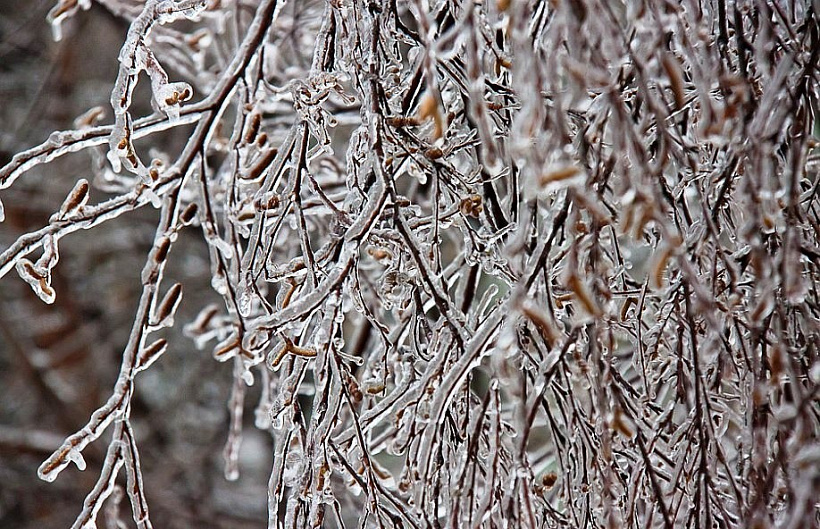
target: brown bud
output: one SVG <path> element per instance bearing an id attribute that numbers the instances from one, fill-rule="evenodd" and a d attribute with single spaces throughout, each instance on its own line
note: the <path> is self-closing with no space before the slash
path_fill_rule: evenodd
<path id="1" fill-rule="evenodd" d="M 482 200 L 481 195 L 474 194 L 461 200 L 458 208 L 463 215 L 478 218 L 483 209 Z"/>
<path id="2" fill-rule="evenodd" d="M 436 147 L 432 147 L 434 148 L 427 149 L 424 154 L 428 158 L 433 160 L 441 158 L 444 154 L 441 148 Z"/>
<path id="3" fill-rule="evenodd" d="M 89 185 L 88 181 L 84 179 L 80 179 L 75 185 L 67 197 L 60 209 L 61 213 L 65 215 L 72 213 L 83 206 L 87 202 L 89 190 Z"/>
<path id="4" fill-rule="evenodd" d="M 160 338 L 142 350 L 137 360 L 135 368 L 138 372 L 146 369 L 164 353 L 167 349 L 168 343 L 166 339 Z"/>
<path id="5" fill-rule="evenodd" d="M 155 321 L 157 325 L 161 324 L 175 312 L 181 299 L 182 293 L 182 285 L 179 283 L 175 283 L 168 291 L 157 307 Z"/>
<path id="6" fill-rule="evenodd" d="M 558 477 L 554 472 L 548 472 L 543 475 L 541 481 L 542 485 L 547 489 L 549 489 L 553 487 L 557 481 Z"/>
<path id="7" fill-rule="evenodd" d="M 167 257 L 168 252 L 170 248 L 170 240 L 167 236 L 163 236 L 158 242 L 155 247 L 154 258 L 154 262 L 158 264 L 163 263 Z"/>
<path id="8" fill-rule="evenodd" d="M 198 211 L 198 207 L 196 203 L 192 202 L 184 209 L 180 215 L 180 220 L 183 225 L 189 225 L 194 219 Z"/>

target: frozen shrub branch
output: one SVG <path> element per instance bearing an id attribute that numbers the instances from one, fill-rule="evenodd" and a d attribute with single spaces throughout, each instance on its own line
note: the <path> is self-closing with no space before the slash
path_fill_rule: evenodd
<path id="1" fill-rule="evenodd" d="M 91 527 L 106 500 L 115 514 L 123 478 L 137 527 L 149 527 L 150 477 L 143 477 L 131 415 L 135 376 L 174 351 L 170 342 L 150 334 L 174 324 L 233 373 L 224 459 L 226 479 L 238 479 L 249 386 L 262 385 L 253 423 L 271 436 L 273 459 L 267 490 L 269 527 L 812 527 L 820 523 L 820 394 L 820 188 L 817 128 L 820 33 L 818 2 L 686 1 L 354 1 L 261 2 L 148 0 L 139 12 L 116 0 L 101 5 L 131 21 L 111 97 L 113 125 L 96 125 L 97 110 L 0 168 L 0 190 L 67 153 L 88 151 L 96 161 L 92 182 L 81 179 L 44 228 L 21 236 L 0 254 L 0 278 L 14 269 L 47 304 L 61 294 L 50 284 L 60 238 L 150 205 L 162 212 L 141 276 L 143 290 L 115 389 L 106 403 L 40 467 L 39 477 L 51 481 L 109 428 L 113 430 L 102 471 L 74 526 Z M 204 307 L 193 322 L 174 318 L 186 285 L 162 282 L 181 230 L 198 227 L 209 252 L 211 285 L 223 303 Z M 154 115 L 132 116 L 132 95 L 143 71 L 148 74 Z M 61 1 L 48 17 L 55 27 L 89 6 Z M 159 140 L 160 132 L 184 138 L 176 151 Z M 95 187 L 114 195 L 95 204 Z"/>

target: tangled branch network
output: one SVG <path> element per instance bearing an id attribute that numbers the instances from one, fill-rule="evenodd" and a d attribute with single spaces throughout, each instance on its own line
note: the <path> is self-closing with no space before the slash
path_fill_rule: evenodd
<path id="1" fill-rule="evenodd" d="M 141 272 L 142 293 L 116 382 L 108 400 L 39 467 L 39 477 L 50 482 L 71 463 L 84 468 L 83 451 L 93 443 L 108 443 L 98 478 L 73 527 L 93 528 L 103 505 L 127 494 L 136 527 L 150 528 L 151 481 L 143 476 L 131 406 L 142 374 L 176 351 L 162 332 L 175 325 L 217 361 L 232 364 L 233 382 L 224 456 L 224 476 L 236 480 L 243 431 L 255 427 L 269 434 L 273 462 L 267 487 L 268 527 L 590 527 L 801 528 L 820 524 L 820 293 L 820 156 L 817 134 L 820 2 L 814 1 L 691 0 L 674 1 L 536 0 L 291 0 L 96 0 L 129 24 L 108 109 L 94 108 L 77 120 L 75 130 L 54 133 L 44 143 L 16 155 L 0 172 L 0 190 L 67 153 L 89 152 L 92 178 L 80 179 L 43 228 L 21 236 L 0 254 L 0 277 L 16 272 L 46 304 L 61 295 L 51 282 L 61 238 L 144 208 L 160 210 L 155 236 Z M 199 231 L 210 256 L 211 285 L 222 301 L 186 322 L 173 321 L 186 287 L 162 280 L 182 232 Z M 48 15 L 57 39 L 67 18 L 82 16 L 90 1 L 60 0 Z M 150 83 L 152 115 L 134 115 L 131 101 L 139 84 Z M 259 404 L 244 402 L 249 386 L 261 386 Z M 179 150 L 159 139 L 182 134 Z"/>

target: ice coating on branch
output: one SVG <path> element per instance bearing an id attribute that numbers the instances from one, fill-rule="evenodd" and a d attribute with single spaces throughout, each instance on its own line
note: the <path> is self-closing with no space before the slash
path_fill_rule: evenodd
<path id="1" fill-rule="evenodd" d="M 109 141 L 109 151 L 107 156 L 115 172 L 119 172 L 123 165 L 130 172 L 145 176 L 145 168 L 135 152 L 131 139 L 131 117 L 129 112 L 133 91 L 139 79 L 139 73 L 144 70 L 149 74 L 152 90 L 152 101 L 155 108 L 165 113 L 172 122 L 178 120 L 180 104 L 190 99 L 193 94 L 193 89 L 188 83 L 180 82 L 169 83 L 167 74 L 148 45 L 148 37 L 155 23 L 166 24 L 181 18 L 196 20 L 201 12 L 207 6 L 205 2 L 198 0 L 183 0 L 178 2 L 173 0 L 148 0 L 139 16 L 134 19 L 129 29 L 126 41 L 119 53 L 119 73 L 111 97 L 111 105 L 114 111 L 115 123 Z"/>
<path id="2" fill-rule="evenodd" d="M 201 13 L 206 9 L 208 2 L 201 0 L 161 0 L 156 4 L 157 22 L 160 24 L 168 24 L 177 20 L 184 18 L 195 22 L 199 20 Z"/>
<path id="3" fill-rule="evenodd" d="M 820 369 L 812 356 L 817 298 L 817 161 L 810 66 L 816 57 L 813 12 L 801 3 L 731 2 L 722 14 L 722 2 L 445 2 L 305 2 L 292 9 L 283 2 L 106 2 L 133 24 L 120 55 L 120 73 L 112 94 L 114 125 L 77 122 L 77 131 L 56 133 L 2 169 L 0 186 L 68 152 L 91 150 L 96 184 L 113 198 L 89 207 L 87 183 L 75 187 L 46 226 L 2 249 L 1 271 L 13 269 L 42 297 L 48 297 L 60 237 L 140 208 L 161 221 L 141 277 L 144 291 L 113 398 L 42 466 L 42 476 L 51 480 L 91 442 L 115 429 L 107 469 L 123 455 L 135 522 L 146 520 L 136 443 L 155 443 L 155 435 L 130 436 L 130 396 L 151 387 L 153 373 L 134 378 L 164 354 L 174 333 L 153 334 L 178 319 L 182 289 L 163 282 L 163 275 L 186 273 L 186 304 L 210 296 L 218 300 L 182 329 L 196 348 L 214 352 L 169 363 L 160 390 L 206 391 L 160 414 L 175 425 L 209 414 L 224 423 L 224 405 L 209 398 L 232 382 L 225 476 L 236 479 L 246 385 L 256 383 L 261 393 L 254 423 L 272 437 L 273 461 L 267 491 L 270 526 L 386 525 L 399 527 L 681 526 L 688 520 L 723 527 L 810 525 L 815 456 L 799 448 L 815 441 L 812 410 Z M 133 89 L 148 79 L 154 114 L 131 119 Z M 204 358 L 233 377 L 173 377 Z M 187 251 L 189 236 L 207 244 L 207 256 Z M 112 478 L 106 473 L 91 498 L 101 502 Z M 80 524 L 93 526 L 95 502 L 89 501 Z M 161 28 L 183 17 L 199 22 Z M 203 100 L 188 107 L 194 87 Z M 152 473 L 150 487 L 168 485 Z M 138 245 L 152 241 L 139 231 Z"/>

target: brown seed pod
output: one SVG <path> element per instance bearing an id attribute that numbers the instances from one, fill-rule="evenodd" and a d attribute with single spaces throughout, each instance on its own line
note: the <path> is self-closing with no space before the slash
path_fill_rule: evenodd
<path id="1" fill-rule="evenodd" d="M 621 321 L 625 321 L 629 310 L 632 306 L 637 304 L 636 298 L 632 297 L 628 297 L 624 302 L 620 313 L 620 317 Z"/>
<path id="2" fill-rule="evenodd" d="M 418 117 L 419 120 L 423 120 L 434 117 L 438 112 L 438 103 L 435 96 L 431 94 L 426 94 L 422 100 L 419 106 Z"/>
<path id="3" fill-rule="evenodd" d="M 240 348 L 240 339 L 234 335 L 216 346 L 213 352 L 213 356 L 217 361 L 223 362 L 236 355 L 234 354 L 228 354 Z"/>
<path id="4" fill-rule="evenodd" d="M 27 259 L 23 259 L 18 262 L 17 267 L 19 271 L 23 271 L 28 277 L 33 278 L 37 280 L 43 280 L 44 276 L 38 272 L 35 266 Z"/>
<path id="5" fill-rule="evenodd" d="M 557 342 L 559 335 L 558 331 L 554 327 L 549 321 L 546 315 L 539 310 L 525 304 L 520 311 L 534 324 L 542 338 L 544 340 L 548 347 L 551 347 Z"/>
<path id="6" fill-rule="evenodd" d="M 423 121 L 432 118 L 434 122 L 434 131 L 433 136 L 435 140 L 443 137 L 445 125 L 443 117 L 439 107 L 439 103 L 436 97 L 432 94 L 427 94 L 422 100 L 419 107 L 418 116 L 418 120 Z"/>
<path id="7" fill-rule="evenodd" d="M 78 0 L 59 0 L 56 6 L 51 9 L 48 14 L 48 19 L 53 20 L 57 19 L 71 11 L 77 8 L 78 4 Z"/>
<path id="8" fill-rule="evenodd" d="M 206 331 L 210 323 L 219 311 L 219 306 L 215 304 L 211 304 L 206 307 L 200 312 L 195 320 L 191 325 L 190 329 L 195 333 L 200 334 Z"/>
<path id="9" fill-rule="evenodd" d="M 240 178 L 245 181 L 255 181 L 261 177 L 266 169 L 272 164 L 278 152 L 276 148 L 264 150 L 249 169 L 245 172 L 240 172 Z"/>
<path id="10" fill-rule="evenodd" d="M 623 412 L 620 407 L 616 407 L 613 412 L 611 421 L 611 425 L 614 430 L 628 438 L 632 438 L 634 436 L 634 432 Z"/>
<path id="11" fill-rule="evenodd" d="M 392 258 L 392 254 L 388 249 L 372 246 L 367 248 L 367 252 L 370 256 L 379 261 L 388 259 Z"/>
<path id="12" fill-rule="evenodd" d="M 570 301 L 574 298 L 572 293 L 566 293 L 555 296 L 554 301 L 557 309 L 563 309 L 565 303 Z"/>

